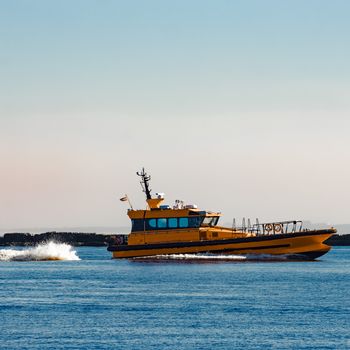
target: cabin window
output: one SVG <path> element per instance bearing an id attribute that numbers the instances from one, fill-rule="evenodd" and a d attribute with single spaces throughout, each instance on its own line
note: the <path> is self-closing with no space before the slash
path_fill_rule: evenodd
<path id="1" fill-rule="evenodd" d="M 177 228 L 178 226 L 177 218 L 169 218 L 168 221 L 168 227 L 171 228 Z"/>
<path id="2" fill-rule="evenodd" d="M 144 220 L 142 219 L 133 219 L 132 222 L 132 231 L 143 231 L 144 229 Z"/>
<path id="3" fill-rule="evenodd" d="M 217 224 L 219 217 L 205 217 L 203 221 L 203 225 L 211 226 L 215 226 Z"/>
<path id="4" fill-rule="evenodd" d="M 189 226 L 189 221 L 187 217 L 183 217 L 185 218 L 179 218 L 179 227 L 181 228 L 185 228 Z"/>
<path id="5" fill-rule="evenodd" d="M 188 220 L 189 220 L 188 222 L 188 226 L 194 228 L 198 228 L 200 225 L 203 219 L 203 217 L 189 217 Z"/>
<path id="6" fill-rule="evenodd" d="M 157 227 L 157 223 L 156 219 L 150 219 L 149 218 L 148 223 L 151 228 L 155 228 Z"/>
<path id="7" fill-rule="evenodd" d="M 197 217 L 192 217 L 170 218 L 157 218 L 159 219 L 154 218 L 146 220 L 146 230 L 155 230 L 183 228 L 199 228 L 203 220 L 202 215 Z M 144 231 L 144 220 L 133 220 L 132 231 Z"/>
<path id="8" fill-rule="evenodd" d="M 167 219 L 165 218 L 159 218 L 157 222 L 157 227 L 160 228 L 166 228 L 167 226 Z"/>

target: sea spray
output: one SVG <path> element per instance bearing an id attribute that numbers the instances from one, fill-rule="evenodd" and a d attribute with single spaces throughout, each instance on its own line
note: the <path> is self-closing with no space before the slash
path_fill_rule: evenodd
<path id="1" fill-rule="evenodd" d="M 59 260 L 65 260 L 69 261 L 76 260 L 81 260 L 71 245 L 63 243 L 59 243 L 50 241 L 27 249 L 0 249 L 0 261 L 36 261 Z"/>

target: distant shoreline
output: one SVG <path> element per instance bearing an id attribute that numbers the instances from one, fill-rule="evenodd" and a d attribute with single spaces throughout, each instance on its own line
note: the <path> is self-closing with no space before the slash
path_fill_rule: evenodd
<path id="1" fill-rule="evenodd" d="M 50 241 L 65 243 L 75 246 L 107 246 L 115 240 L 116 235 L 96 233 L 72 232 L 59 232 L 54 231 L 37 234 L 25 233 L 5 233 L 0 239 L 0 246 L 34 246 L 38 244 Z M 329 238 L 325 243 L 331 246 L 350 246 L 350 234 L 340 235 L 336 234 Z"/>

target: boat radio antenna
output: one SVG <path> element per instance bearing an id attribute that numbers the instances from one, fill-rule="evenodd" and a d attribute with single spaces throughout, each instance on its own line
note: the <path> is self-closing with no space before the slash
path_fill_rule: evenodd
<path id="1" fill-rule="evenodd" d="M 141 177 L 141 181 L 140 181 L 143 191 L 146 195 L 147 200 L 148 199 L 151 199 L 151 190 L 149 187 L 149 182 L 151 178 L 151 176 L 149 176 L 145 171 L 143 167 L 141 172 L 136 172 L 137 175 Z"/>

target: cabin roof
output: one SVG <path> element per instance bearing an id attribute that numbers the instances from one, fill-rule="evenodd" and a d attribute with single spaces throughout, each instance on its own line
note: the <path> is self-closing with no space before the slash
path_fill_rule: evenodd
<path id="1" fill-rule="evenodd" d="M 184 208 L 186 209 L 156 209 L 148 210 L 150 209 L 144 210 L 128 210 L 128 215 L 130 219 L 156 218 L 176 217 L 197 216 L 204 216 L 208 217 L 217 216 L 221 216 L 221 213 L 200 210 L 198 209 L 190 209 Z"/>

